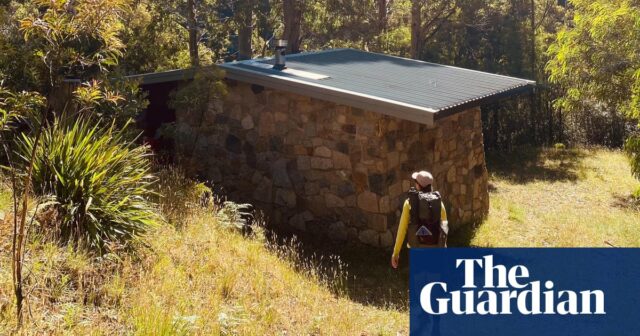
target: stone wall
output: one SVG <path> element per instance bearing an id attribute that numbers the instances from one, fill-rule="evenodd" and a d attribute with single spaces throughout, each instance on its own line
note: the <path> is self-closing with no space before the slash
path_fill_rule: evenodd
<path id="1" fill-rule="evenodd" d="M 371 246 L 392 247 L 402 204 L 410 184 L 410 172 L 423 169 L 431 171 L 435 178 L 435 188 L 443 194 L 452 228 L 484 218 L 488 210 L 487 175 L 484 159 L 482 132 L 479 107 L 440 120 L 432 127 L 334 103 L 229 80 L 228 94 L 223 102 L 212 102 L 206 112 L 177 111 L 177 149 L 184 154 L 193 155 L 200 168 L 201 174 L 215 184 L 222 186 L 230 199 L 254 204 L 267 212 L 271 225 L 284 225 L 296 230 L 328 235 L 333 240 L 358 240 Z"/>

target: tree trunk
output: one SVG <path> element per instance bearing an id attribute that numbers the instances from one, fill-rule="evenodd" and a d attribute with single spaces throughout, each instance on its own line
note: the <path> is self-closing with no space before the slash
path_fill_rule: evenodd
<path id="1" fill-rule="evenodd" d="M 252 52 L 253 14 L 253 9 L 251 1 L 244 1 L 242 7 L 238 11 L 237 15 L 239 20 L 238 39 L 238 60 L 244 60 L 251 59 L 253 56 Z"/>
<path id="2" fill-rule="evenodd" d="M 422 46 L 422 39 L 423 31 L 422 26 L 421 13 L 422 5 L 421 0 L 412 0 L 411 15 L 411 44 L 410 53 L 411 58 L 415 59 L 419 59 L 420 57 Z"/>
<path id="3" fill-rule="evenodd" d="M 532 80 L 536 80 L 536 35 L 535 6 L 535 0 L 531 0 L 531 66 Z"/>
<path id="4" fill-rule="evenodd" d="M 303 3 L 299 0 L 284 0 L 283 3 L 284 27 L 283 37 L 282 38 L 288 41 L 287 53 L 300 53 L 301 37 L 300 39 L 301 31 L 301 24 L 303 9 Z"/>
<path id="5" fill-rule="evenodd" d="M 189 35 L 189 50 L 191 63 L 192 67 L 199 67 L 198 39 L 198 30 L 196 22 L 196 15 L 195 0 L 187 0 L 187 16 Z"/>
<path id="6" fill-rule="evenodd" d="M 532 80 L 536 80 L 536 38 L 535 7 L 535 0 L 531 0 L 531 11 L 530 15 L 531 23 L 531 65 L 531 74 Z M 537 137 L 537 122 L 536 122 L 538 107 L 538 102 L 536 90 L 534 89 L 531 94 L 530 118 L 532 135 L 535 144 L 539 144 Z"/>
<path id="7" fill-rule="evenodd" d="M 378 20 L 378 25 L 379 33 L 384 33 L 382 32 L 386 31 L 387 25 L 387 19 L 388 21 L 387 12 L 388 0 L 377 0 Z"/>

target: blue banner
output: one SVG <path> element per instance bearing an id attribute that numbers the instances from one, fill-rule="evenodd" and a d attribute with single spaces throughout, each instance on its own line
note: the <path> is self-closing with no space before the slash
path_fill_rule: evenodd
<path id="1" fill-rule="evenodd" d="M 527 336 L 556 335 L 570 336 L 609 335 L 640 335 L 640 249 L 608 248 L 506 248 L 500 249 L 476 248 L 451 248 L 447 249 L 411 249 L 409 258 L 410 268 L 410 334 L 443 336 L 456 335 L 492 336 L 509 335 Z"/>

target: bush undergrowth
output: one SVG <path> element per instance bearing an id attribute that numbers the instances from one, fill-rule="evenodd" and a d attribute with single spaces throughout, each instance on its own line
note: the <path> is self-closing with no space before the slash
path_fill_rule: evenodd
<path id="1" fill-rule="evenodd" d="M 35 193 L 42 196 L 51 195 L 54 203 L 47 208 L 53 219 L 44 223 L 44 231 L 63 243 L 72 242 L 80 246 L 102 253 L 110 250 L 112 244 L 126 245 L 139 238 L 157 223 L 159 217 L 153 205 L 149 200 L 152 194 L 152 185 L 155 179 L 150 173 L 149 153 L 146 147 L 139 146 L 124 137 L 125 128 L 103 126 L 88 118 L 81 117 L 68 124 L 57 118 L 53 124 L 43 130 L 40 144 L 37 148 L 33 170 L 32 182 Z M 19 141 L 20 166 L 22 171 L 26 171 L 35 137 L 24 135 Z"/>

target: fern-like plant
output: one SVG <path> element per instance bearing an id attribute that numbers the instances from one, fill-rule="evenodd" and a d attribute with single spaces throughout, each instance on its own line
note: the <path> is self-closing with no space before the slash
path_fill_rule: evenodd
<path id="1" fill-rule="evenodd" d="M 125 244 L 140 237 L 158 222 L 157 213 L 152 203 L 148 200 L 152 193 L 152 185 L 156 179 L 150 174 L 150 163 L 147 148 L 126 140 L 123 129 L 116 130 L 113 125 L 109 127 L 102 126 L 88 117 L 80 117 L 69 123 L 60 122 L 59 118 L 43 130 L 40 146 L 37 149 L 34 162 L 32 181 L 34 192 L 40 195 L 52 195 L 54 199 L 53 209 L 57 214 L 55 224 L 44 227 L 55 237 L 64 243 L 70 242 L 100 253 L 106 252 L 112 243 Z M 18 141 L 19 153 L 23 167 L 28 167 L 28 159 L 34 144 L 34 139 L 26 134 Z"/>

